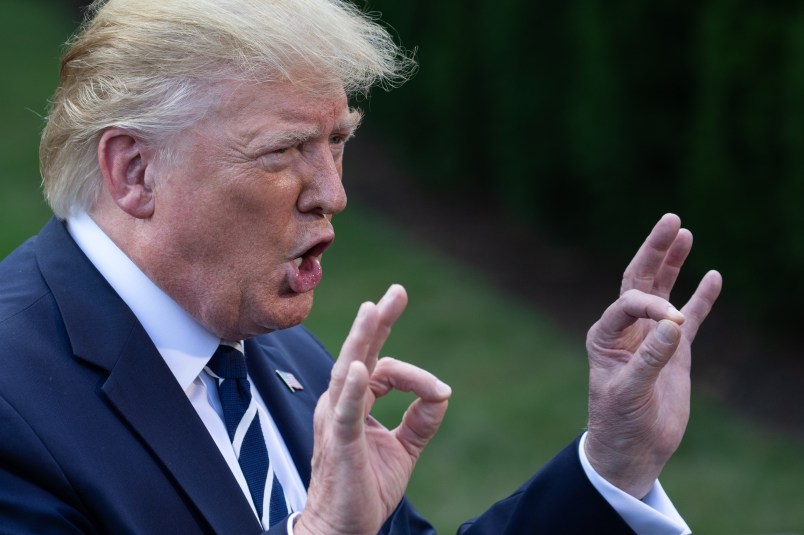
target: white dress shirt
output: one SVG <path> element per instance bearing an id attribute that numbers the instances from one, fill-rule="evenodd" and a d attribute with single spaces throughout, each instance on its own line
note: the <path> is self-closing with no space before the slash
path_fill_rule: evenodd
<path id="1" fill-rule="evenodd" d="M 222 340 L 209 332 L 152 282 L 106 235 L 85 212 L 68 219 L 68 230 L 80 248 L 133 312 L 144 328 L 192 404 L 236 479 L 256 516 L 256 509 L 226 429 L 215 379 L 203 370 Z M 285 443 L 257 389 L 252 387 L 252 394 L 259 407 L 260 421 L 272 466 L 285 494 L 289 512 L 300 512 L 306 503 L 306 490 Z"/>
<path id="2" fill-rule="evenodd" d="M 597 473 L 589 462 L 585 454 L 584 448 L 586 432 L 579 442 L 579 456 L 585 473 L 595 488 L 609 503 L 635 532 L 640 535 L 690 535 L 691 531 L 677 511 L 657 480 L 646 497 L 641 501 L 611 484 Z"/>
<path id="3" fill-rule="evenodd" d="M 230 468 L 256 516 L 256 509 L 226 430 L 215 380 L 205 372 L 204 368 L 221 341 L 202 326 L 148 278 L 112 241 L 84 211 L 67 219 L 68 231 L 84 253 L 135 314 L 194 407 Z M 584 471 L 593 485 L 638 535 L 686 535 L 691 533 L 657 480 L 645 500 L 640 501 L 612 485 L 595 472 L 584 453 L 585 434 L 580 441 L 579 454 Z M 284 441 L 257 389 L 251 389 L 260 409 L 260 421 L 272 465 L 285 493 L 288 509 L 296 515 L 305 508 L 307 493 Z M 292 535 L 292 520 L 288 525 L 288 534 Z"/>

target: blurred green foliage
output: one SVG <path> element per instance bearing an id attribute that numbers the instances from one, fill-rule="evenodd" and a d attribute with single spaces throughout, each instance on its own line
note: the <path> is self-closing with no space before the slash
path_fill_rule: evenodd
<path id="1" fill-rule="evenodd" d="M 0 18 L 0 47 L 2 51 L 3 81 L 0 85 L 0 161 L 2 165 L 2 188 L 0 196 L 0 257 L 4 256 L 19 244 L 21 239 L 36 232 L 52 213 L 41 195 L 38 165 L 38 149 L 40 132 L 43 126 L 47 103 L 58 82 L 58 63 L 61 46 L 75 26 L 69 17 L 68 10 L 58 11 L 51 2 L 32 0 L 25 2 L 17 0 L 4 6 L 4 16 Z"/>
<path id="2" fill-rule="evenodd" d="M 371 0 L 368 7 L 381 13 L 408 48 L 417 48 L 420 74 L 392 95 L 376 94 L 368 104 L 427 189 L 466 202 L 493 202 L 557 238 L 597 248 L 601 252 L 622 259 L 663 211 L 677 212 L 705 246 L 696 250 L 690 260 L 695 276 L 714 266 L 723 272 L 726 285 L 724 300 L 749 311 L 753 320 L 796 326 L 791 303 L 804 302 L 804 238 L 804 211 L 799 208 L 804 195 L 804 3 L 708 0 L 700 2 L 575 0 L 563 2 L 528 0 L 471 0 L 463 2 Z"/>

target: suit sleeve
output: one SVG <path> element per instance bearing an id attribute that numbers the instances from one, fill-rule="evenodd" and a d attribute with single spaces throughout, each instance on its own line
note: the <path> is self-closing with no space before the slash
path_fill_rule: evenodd
<path id="1" fill-rule="evenodd" d="M 289 516 L 274 525 L 269 530 L 264 532 L 263 535 L 288 535 L 289 533 L 293 533 L 288 525 L 289 521 L 291 517 Z"/>
<path id="2" fill-rule="evenodd" d="M 633 535 L 633 531 L 591 484 L 583 471 L 577 452 L 579 438 L 564 449 L 552 460 L 513 494 L 497 503 L 483 514 L 463 524 L 458 531 L 458 535 L 487 535 L 603 533 Z"/>
<path id="3" fill-rule="evenodd" d="M 458 535 L 536 535 L 604 533 L 615 535 L 634 535 L 633 531 L 591 484 L 583 471 L 578 455 L 578 439 L 559 453 L 555 458 L 513 494 L 497 503 L 483 514 L 463 524 L 458 531 Z M 408 500 L 404 499 L 382 528 L 379 535 L 436 535 L 435 529 L 419 515 Z M 286 523 L 279 523 L 265 535 L 288 535 Z"/>

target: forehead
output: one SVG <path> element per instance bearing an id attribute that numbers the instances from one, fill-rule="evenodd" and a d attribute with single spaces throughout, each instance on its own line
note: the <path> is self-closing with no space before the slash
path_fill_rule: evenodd
<path id="1" fill-rule="evenodd" d="M 248 138 L 269 130 L 303 130 L 311 134 L 316 133 L 327 136 L 332 130 L 347 129 L 352 126 L 353 116 L 349 109 L 347 97 L 343 90 L 320 93 L 304 92 L 287 81 L 255 84 L 231 83 L 223 85 L 214 104 L 214 119 L 217 124 L 224 127 L 229 134 L 239 138 Z"/>

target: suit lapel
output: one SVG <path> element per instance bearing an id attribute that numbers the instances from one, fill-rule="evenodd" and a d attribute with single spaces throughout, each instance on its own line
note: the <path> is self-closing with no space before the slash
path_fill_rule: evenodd
<path id="1" fill-rule="evenodd" d="M 162 359 L 143 332 L 132 335 L 131 342 L 124 347 L 114 368 L 102 389 L 120 414 L 143 439 L 177 481 L 217 533 L 259 533 L 262 529 L 232 474 L 191 404 Z M 143 343 L 133 343 L 138 339 Z"/>
<path id="2" fill-rule="evenodd" d="M 256 518 L 235 479 L 191 404 L 135 316 L 78 248 L 62 224 L 54 219 L 40 233 L 37 243 L 37 256 L 42 273 L 58 303 L 73 350 L 77 358 L 109 371 L 109 375 L 101 390 L 133 432 L 139 436 L 217 533 L 258 533 L 262 531 Z"/>
<path id="3" fill-rule="evenodd" d="M 245 347 L 250 376 L 266 404 L 290 452 L 305 488 L 309 487 L 311 472 L 311 463 L 313 448 L 313 438 L 312 417 L 317 400 L 318 393 L 309 388 L 294 392 L 287 388 L 276 373 L 277 369 L 290 372 L 303 381 L 304 375 L 297 369 L 291 359 L 276 347 L 261 345 L 252 340 L 246 340 Z"/>

